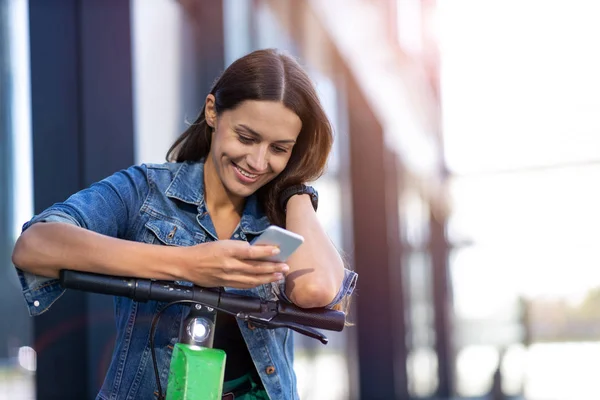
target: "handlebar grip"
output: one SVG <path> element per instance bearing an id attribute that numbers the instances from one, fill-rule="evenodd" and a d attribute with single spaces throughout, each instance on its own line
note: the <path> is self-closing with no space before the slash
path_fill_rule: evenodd
<path id="1" fill-rule="evenodd" d="M 60 283 L 63 288 L 73 289 L 102 294 L 126 297 L 143 302 L 150 300 L 163 301 L 188 300 L 195 300 L 205 305 L 225 308 L 237 313 L 241 311 L 253 313 L 260 313 L 264 304 L 260 299 L 234 296 L 236 295 L 223 294 L 198 287 L 181 286 L 168 282 L 154 282 L 150 280 L 127 277 L 119 277 L 69 270 L 60 270 Z M 333 331 L 342 331 L 345 324 L 345 312 L 321 308 L 303 309 L 291 304 L 280 302 L 272 302 L 278 306 L 276 319 L 281 323 L 286 322 L 321 329 Z"/>
<path id="2" fill-rule="evenodd" d="M 119 277 L 110 276 L 84 272 L 68 270 L 60 270 L 60 283 L 63 288 L 68 288 L 96 293 L 128 297 L 133 298 L 135 294 L 137 280 L 133 278 Z"/>
<path id="3" fill-rule="evenodd" d="M 343 312 L 334 310 L 321 308 L 303 309 L 287 303 L 280 302 L 278 306 L 278 319 L 283 320 L 288 319 L 298 324 L 304 325 L 320 329 L 335 331 L 342 331 L 345 325 L 346 320 L 346 316 Z"/>
<path id="4" fill-rule="evenodd" d="M 146 302 L 150 300 L 166 302 L 181 301 L 179 300 L 197 301 L 202 304 L 210 306 L 218 306 L 220 298 L 220 294 L 200 287 L 194 287 L 179 285 L 173 282 L 161 281 L 155 281 L 147 279 L 104 275 L 92 273 L 69 270 L 60 270 L 60 282 L 63 287 L 95 293 L 118 296 L 127 297 L 139 302 Z"/>

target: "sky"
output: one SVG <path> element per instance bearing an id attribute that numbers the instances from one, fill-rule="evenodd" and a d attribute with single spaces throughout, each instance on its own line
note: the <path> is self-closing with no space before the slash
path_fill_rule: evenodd
<path id="1" fill-rule="evenodd" d="M 600 177 L 600 70 L 600 25 L 596 22 L 600 11 L 600 2 L 581 0 L 439 0 L 433 26 L 439 42 L 442 62 L 441 77 L 445 161 L 455 177 L 452 182 L 453 216 L 449 227 L 450 237 L 472 245 L 458 252 L 453 259 L 455 306 L 459 314 L 471 317 L 484 317 L 495 313 L 518 296 L 561 296 L 577 303 L 589 288 L 600 286 L 600 254 L 596 249 L 600 194 L 596 187 Z"/>

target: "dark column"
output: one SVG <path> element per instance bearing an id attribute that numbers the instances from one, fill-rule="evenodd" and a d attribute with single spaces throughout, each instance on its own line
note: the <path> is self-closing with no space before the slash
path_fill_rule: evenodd
<path id="1" fill-rule="evenodd" d="M 432 212 L 430 220 L 430 253 L 432 257 L 433 277 L 434 322 L 435 330 L 435 347 L 438 359 L 438 385 L 437 396 L 444 399 L 453 397 L 454 391 L 454 350 L 452 344 L 452 306 L 451 283 L 449 271 L 449 247 L 446 235 L 446 216 L 439 212 Z"/>
<path id="2" fill-rule="evenodd" d="M 455 390 L 455 357 L 452 338 L 454 330 L 452 322 L 452 284 L 449 269 L 449 262 L 450 246 L 446 233 L 448 215 L 443 210 L 448 204 L 441 204 L 430 207 L 433 211 L 430 216 L 430 253 L 432 258 L 433 276 L 434 318 L 436 336 L 435 345 L 438 361 L 438 380 L 439 384 L 437 394 L 438 398 L 452 398 Z M 425 36 L 425 51 L 423 60 L 435 101 L 440 102 L 440 56 L 438 44 L 432 36 Z M 442 110 L 438 116 L 436 133 L 437 139 L 438 159 L 444 161 L 444 145 L 442 127 Z M 423 0 L 422 5 L 422 18 L 427 18 L 435 9 L 437 0 Z M 439 167 L 440 187 L 443 192 L 447 191 L 447 183 L 450 175 L 444 164 Z M 442 199 L 449 196 L 441 196 Z"/>
<path id="3" fill-rule="evenodd" d="M 361 399 L 408 399 L 406 363 L 407 354 L 404 294 L 401 270 L 401 257 L 398 206 L 398 177 L 395 157 L 385 148 L 382 128 L 355 83 L 349 78 L 347 88 L 348 98 L 350 142 L 350 161 L 352 196 L 352 212 L 354 239 L 354 265 L 359 278 L 355 300 L 357 324 L 355 328 L 357 337 L 359 368 L 359 390 Z"/>
<path id="4" fill-rule="evenodd" d="M 111 0 L 29 0 L 31 62 L 31 82 L 35 209 L 36 214 L 55 202 L 66 199 L 69 195 L 118 170 L 134 163 L 131 61 L 130 7 L 129 1 Z M 111 298 L 77 292 L 69 292 L 52 306 L 51 311 L 34 319 L 35 346 L 38 353 L 38 367 L 36 377 L 38 399 L 94 398 L 102 381 L 112 348 L 114 333 Z"/>

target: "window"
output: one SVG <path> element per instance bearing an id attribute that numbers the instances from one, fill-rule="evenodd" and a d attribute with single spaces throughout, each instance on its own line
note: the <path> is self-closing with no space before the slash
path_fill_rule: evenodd
<path id="1" fill-rule="evenodd" d="M 0 364 L 7 367 L 10 372 L 6 374 L 0 374 L 0 388 L 5 393 L 9 393 L 14 397 L 25 398 L 34 396 L 34 382 L 32 373 L 36 370 L 35 353 L 30 346 L 32 341 L 31 322 L 22 296 L 19 282 L 11 261 L 12 248 L 24 222 L 30 218 L 32 213 L 32 182 L 29 87 L 28 17 L 27 2 L 15 0 L 0 0 L 0 61 L 0 105 L 0 152 L 0 232 L 4 233 L 0 238 L 0 320 Z"/>
<path id="2" fill-rule="evenodd" d="M 457 175 L 451 181 L 452 215 L 448 229 L 449 240 L 456 246 L 449 261 L 455 296 L 458 394 L 466 396 L 482 395 L 489 390 L 494 370 L 501 368 L 505 393 L 516 394 L 523 388 L 526 398 L 596 398 L 599 392 L 591 375 L 600 346 L 597 341 L 599 307 L 595 301 L 600 283 L 597 229 L 600 223 L 599 196 L 594 184 L 600 179 L 599 137 L 600 119 L 596 111 L 600 106 L 600 52 L 596 42 L 600 29 L 594 17 L 600 10 L 597 2 L 573 1 L 540 2 L 526 1 L 516 3 L 488 0 L 439 1 L 439 16 L 441 24 L 442 90 L 446 158 L 450 169 Z"/>

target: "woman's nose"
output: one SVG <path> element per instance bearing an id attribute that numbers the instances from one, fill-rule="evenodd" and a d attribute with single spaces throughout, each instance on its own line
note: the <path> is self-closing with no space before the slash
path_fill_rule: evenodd
<path id="1" fill-rule="evenodd" d="M 247 160 L 248 166 L 258 173 L 263 172 L 267 169 L 268 165 L 268 148 L 265 146 L 256 146 L 253 152 L 248 156 Z"/>

